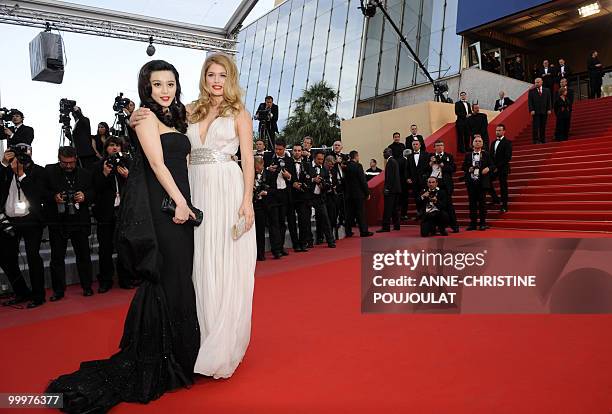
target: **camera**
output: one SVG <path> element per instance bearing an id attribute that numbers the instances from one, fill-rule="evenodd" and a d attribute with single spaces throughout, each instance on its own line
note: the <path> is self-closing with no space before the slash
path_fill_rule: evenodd
<path id="1" fill-rule="evenodd" d="M 313 184 L 311 178 L 312 178 L 306 169 L 302 165 L 302 168 L 300 168 L 300 172 L 297 177 L 297 183 L 298 181 L 301 185 L 298 191 L 304 192 L 308 192 L 311 188 Z"/>
<path id="2" fill-rule="evenodd" d="M 113 172 L 117 170 L 118 167 L 128 168 L 131 160 L 131 155 L 126 152 L 118 152 L 109 155 L 105 157 L 105 163 L 111 165 Z"/>
<path id="3" fill-rule="evenodd" d="M 12 117 L 16 110 L 14 109 L 9 109 L 2 107 L 0 107 L 0 120 L 2 121 L 3 127 L 8 128 L 11 126 L 12 122 Z"/>
<path id="4" fill-rule="evenodd" d="M 256 118 L 261 122 L 270 122 L 272 118 L 273 114 L 272 116 L 271 108 L 263 108 L 265 109 L 258 110 L 256 114 Z"/>
<path id="5" fill-rule="evenodd" d="M 2 232 L 9 236 L 14 237 L 15 235 L 15 230 L 8 217 L 4 212 L 0 212 L 0 232 Z"/>
<path id="6" fill-rule="evenodd" d="M 7 147 L 7 150 L 12 152 L 15 154 L 15 158 L 23 165 L 27 165 L 31 163 L 32 162 L 32 158 L 31 157 L 28 153 L 28 147 L 24 145 L 15 145 Z"/>
<path id="7" fill-rule="evenodd" d="M 62 124 L 62 130 L 65 137 L 72 141 L 70 122 L 71 124 L 70 115 L 76 105 L 76 101 L 67 99 L 62 97 L 59 104 L 59 113 L 60 111 L 59 119 L 59 123 Z"/>
<path id="8" fill-rule="evenodd" d="M 66 190 L 61 193 L 64 204 L 58 204 L 58 212 L 61 214 L 75 215 L 77 212 L 75 197 L 76 192 L 72 190 Z"/>
<path id="9" fill-rule="evenodd" d="M 129 105 L 130 101 L 130 99 L 123 97 L 124 95 L 121 91 L 117 97 L 115 97 L 115 98 L 113 106 L 113 111 L 117 112 L 122 111 Z"/>
<path id="10" fill-rule="evenodd" d="M 253 193 L 254 201 L 261 200 L 262 200 L 263 196 L 260 193 L 264 191 L 268 191 L 268 190 L 270 186 L 264 182 L 264 175 L 259 173 L 258 178 L 255 179 L 254 184 L 254 189 Z"/>

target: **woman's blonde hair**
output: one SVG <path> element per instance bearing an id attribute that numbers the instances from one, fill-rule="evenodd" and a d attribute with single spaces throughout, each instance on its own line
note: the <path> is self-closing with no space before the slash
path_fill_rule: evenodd
<path id="1" fill-rule="evenodd" d="M 200 93 L 198 99 L 192 102 L 191 107 L 191 112 L 188 118 L 190 123 L 197 123 L 206 117 L 211 109 L 212 103 L 212 92 L 206 82 L 206 75 L 211 65 L 215 63 L 222 66 L 225 70 L 227 75 L 223 89 L 223 100 L 219 107 L 219 116 L 223 116 L 238 115 L 244 106 L 242 99 L 242 91 L 239 85 L 237 67 L 232 57 L 222 53 L 215 53 L 207 56 L 202 68 L 199 86 Z"/>

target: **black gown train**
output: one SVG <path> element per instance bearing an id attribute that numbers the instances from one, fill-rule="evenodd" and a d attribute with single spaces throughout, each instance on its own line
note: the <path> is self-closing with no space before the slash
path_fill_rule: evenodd
<path id="1" fill-rule="evenodd" d="M 193 381 L 193 369 L 199 348 L 200 335 L 195 305 L 195 295 L 192 280 L 193 246 L 193 226 L 173 224 L 171 215 L 161 212 L 160 208 L 165 192 L 138 146 L 135 142 L 134 159 L 130 167 L 130 174 L 122 198 L 116 236 L 119 256 L 128 269 L 144 281 L 135 293 L 126 317 L 119 351 L 108 359 L 83 362 L 78 371 L 60 377 L 52 381 L 45 392 L 64 394 L 64 411 L 72 413 L 103 413 L 122 401 L 146 403 L 158 398 L 166 391 L 191 385 Z M 180 190 L 189 202 L 190 196 L 186 158 L 191 148 L 188 138 L 184 134 L 172 132 L 160 135 L 165 163 Z"/>

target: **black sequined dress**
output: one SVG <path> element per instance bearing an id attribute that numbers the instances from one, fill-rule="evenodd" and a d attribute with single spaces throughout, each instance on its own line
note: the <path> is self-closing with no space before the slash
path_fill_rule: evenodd
<path id="1" fill-rule="evenodd" d="M 198 353 L 200 336 L 195 306 L 195 297 L 192 279 L 193 245 L 193 226 L 174 224 L 170 215 L 161 212 L 160 208 L 165 192 L 138 147 L 134 145 L 135 156 L 130 168 L 130 173 L 122 198 L 116 236 L 119 256 L 128 269 L 144 280 L 134 295 L 126 318 L 119 351 L 108 359 L 83 362 L 78 371 L 60 377 L 52 381 L 46 391 L 64 394 L 64 411 L 71 413 L 103 413 L 122 401 L 146 403 L 159 398 L 165 391 L 191 385 L 193 380 L 193 368 Z M 161 139 L 165 163 L 180 190 L 189 202 L 190 198 L 186 156 L 190 151 L 189 139 L 183 133 L 163 133 Z"/>

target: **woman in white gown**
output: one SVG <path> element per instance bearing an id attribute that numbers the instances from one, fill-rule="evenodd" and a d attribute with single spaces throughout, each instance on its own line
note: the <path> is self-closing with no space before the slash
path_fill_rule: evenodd
<path id="1" fill-rule="evenodd" d="M 189 167 L 189 177 L 193 205 L 203 210 L 204 214 L 203 224 L 195 229 L 194 242 L 193 282 L 196 295 L 196 305 L 201 334 L 200 348 L 193 372 L 217 378 L 229 378 L 243 359 L 250 340 L 251 316 L 256 258 L 256 241 L 253 227 L 254 217 L 252 198 L 254 175 L 252 128 L 251 116 L 244 108 L 241 98 L 236 65 L 229 56 L 222 54 L 213 54 L 208 56 L 202 68 L 199 98 L 188 107 L 188 119 L 190 123 L 187 133 L 192 146 Z M 246 232 L 235 241 L 232 236 L 232 227 L 242 215 L 246 220 Z M 240 146 L 242 170 L 232 158 Z"/>

